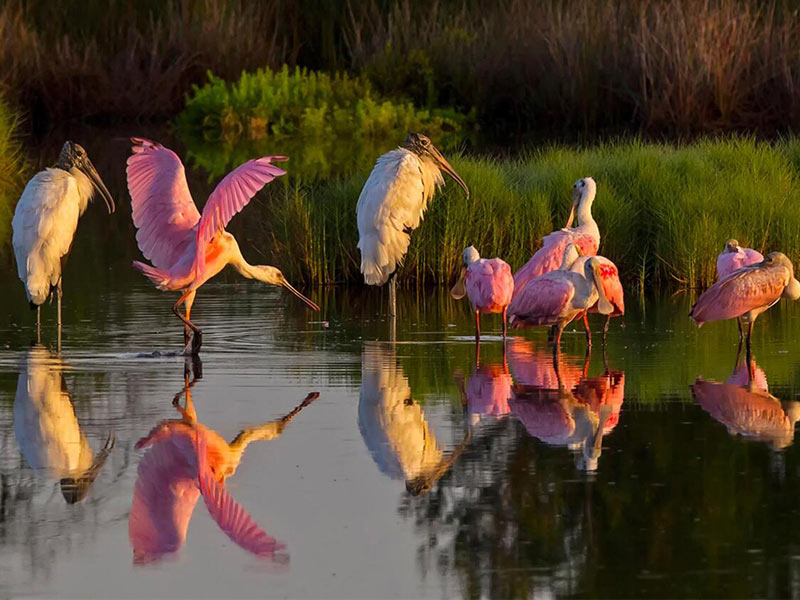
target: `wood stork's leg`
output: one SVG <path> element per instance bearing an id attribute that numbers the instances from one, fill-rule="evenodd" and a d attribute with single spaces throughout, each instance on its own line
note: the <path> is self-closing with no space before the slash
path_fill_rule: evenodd
<path id="1" fill-rule="evenodd" d="M 62 347 L 62 292 L 61 279 L 59 279 L 56 292 L 57 294 L 57 351 L 60 355 Z"/>
<path id="2" fill-rule="evenodd" d="M 504 345 L 507 337 L 507 307 L 504 307 L 503 310 L 502 314 L 503 330 L 503 337 Z"/>
<path id="3" fill-rule="evenodd" d="M 230 449 L 241 455 L 249 444 L 255 441 L 268 440 L 274 439 L 281 435 L 286 425 L 302 410 L 319 397 L 319 392 L 313 392 L 308 394 L 302 402 L 284 417 L 271 421 L 255 427 L 242 430 L 229 444 Z"/>
<path id="4" fill-rule="evenodd" d="M 475 335 L 476 343 L 480 343 L 480 312 L 477 310 L 475 310 L 475 322 L 476 330 L 475 328 L 476 333 Z"/>
<path id="5" fill-rule="evenodd" d="M 389 314 L 390 318 L 396 318 L 396 278 L 395 274 L 391 274 L 389 281 Z"/>
<path id="6" fill-rule="evenodd" d="M 583 316 L 583 321 L 585 329 L 587 348 L 591 348 L 592 344 L 591 332 L 588 321 L 588 313 L 584 311 Z"/>
<path id="7" fill-rule="evenodd" d="M 184 350 L 184 354 L 197 354 L 199 351 L 202 344 L 202 331 L 186 317 L 180 313 L 179 308 L 182 303 L 186 302 L 189 297 L 193 301 L 196 291 L 194 290 L 189 290 L 183 294 L 173 306 L 173 312 L 184 324 L 186 326 L 190 328 L 193 334 L 191 340 L 191 349 L 188 344 Z"/>
<path id="8" fill-rule="evenodd" d="M 39 304 L 36 309 L 37 311 L 37 344 L 41 344 L 41 307 Z"/>

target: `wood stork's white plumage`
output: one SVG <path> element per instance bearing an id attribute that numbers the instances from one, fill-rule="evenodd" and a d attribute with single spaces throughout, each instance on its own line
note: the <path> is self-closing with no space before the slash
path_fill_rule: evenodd
<path id="1" fill-rule="evenodd" d="M 359 427 L 363 439 L 375 462 L 383 473 L 391 478 L 405 480 L 407 490 L 414 495 L 425 493 L 447 472 L 469 442 L 469 433 L 453 451 L 446 453 L 441 449 L 420 405 L 413 400 L 407 377 L 396 360 L 394 352 L 378 344 L 367 344 L 364 349 L 358 412 Z"/>
<path id="2" fill-rule="evenodd" d="M 356 210 L 359 235 L 358 247 L 361 253 L 361 270 L 366 284 L 380 286 L 390 281 L 390 315 L 395 316 L 395 274 L 407 251 L 411 232 L 419 226 L 425 211 L 436 190 L 444 184 L 442 169 L 452 176 L 469 197 L 468 187 L 448 162 L 435 147 L 427 136 L 417 133 L 410 133 L 402 146 L 379 157 L 359 196 Z"/>
<path id="3" fill-rule="evenodd" d="M 12 240 L 19 276 L 25 286 L 27 296 L 32 308 L 37 308 L 37 327 L 40 322 L 40 307 L 55 291 L 58 301 L 58 326 L 61 327 L 62 268 L 71 249 L 79 218 L 85 210 L 94 193 L 98 191 L 105 201 L 110 214 L 114 209 L 114 202 L 102 180 L 81 145 L 67 141 L 62 148 L 56 167 L 46 169 L 36 174 L 27 184 L 17 204 L 12 222 L 13 236 Z"/>
<path id="4" fill-rule="evenodd" d="M 108 437 L 104 447 L 95 455 L 80 427 L 69 392 L 63 378 L 64 363 L 53 357 L 47 349 L 41 346 L 34 346 L 30 351 L 25 365 L 20 372 L 14 402 L 14 431 L 20 450 L 28 465 L 33 469 L 59 479 L 62 493 L 66 501 L 72 504 L 84 498 L 101 469 L 114 443 L 113 435 Z"/>

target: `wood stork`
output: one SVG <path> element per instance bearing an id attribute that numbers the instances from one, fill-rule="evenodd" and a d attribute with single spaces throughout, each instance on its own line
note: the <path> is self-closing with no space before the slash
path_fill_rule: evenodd
<path id="1" fill-rule="evenodd" d="M 32 308 L 37 309 L 37 333 L 40 329 L 40 307 L 55 292 L 57 297 L 59 342 L 62 324 L 61 302 L 62 296 L 62 270 L 71 249 L 79 218 L 86 209 L 95 192 L 99 192 L 111 214 L 115 209 L 114 201 L 83 147 L 68 140 L 62 147 L 56 167 L 46 169 L 36 174 L 27 184 L 17 204 L 12 222 L 13 235 L 12 240 L 19 276 L 25 286 L 27 297 Z"/>
<path id="2" fill-rule="evenodd" d="M 389 282 L 390 317 L 396 316 L 396 271 L 407 251 L 411 232 L 419 227 L 425 211 L 437 188 L 445 184 L 441 170 L 445 170 L 463 189 L 469 198 L 469 188 L 427 136 L 419 133 L 410 133 L 402 146 L 379 157 L 360 194 L 356 208 L 359 237 L 358 247 L 361 253 L 361 272 L 367 285 L 381 286 Z"/>

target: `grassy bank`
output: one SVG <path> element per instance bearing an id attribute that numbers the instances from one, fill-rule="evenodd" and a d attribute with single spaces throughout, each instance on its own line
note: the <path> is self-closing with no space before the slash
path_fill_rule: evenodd
<path id="1" fill-rule="evenodd" d="M 581 176 L 592 175 L 599 184 L 594 213 L 602 234 L 601 253 L 618 263 L 630 291 L 652 285 L 670 288 L 691 288 L 709 284 L 715 277 L 715 258 L 729 237 L 762 251 L 781 250 L 796 262 L 800 257 L 800 140 L 792 139 L 773 144 L 735 138 L 702 142 L 686 146 L 628 142 L 578 149 L 560 147 L 543 150 L 516 160 L 454 158 L 452 163 L 473 191 L 469 201 L 452 181 L 433 201 L 421 227 L 415 233 L 399 281 L 404 285 L 446 284 L 456 273 L 464 246 L 474 244 L 484 256 L 501 256 L 518 269 L 540 245 L 541 236 L 565 224 L 569 208 L 571 184 Z M 330 284 L 360 280 L 355 206 L 366 172 L 318 187 L 285 183 L 284 189 L 275 188 L 265 209 L 261 232 L 273 240 L 273 260 L 298 280 Z"/>
<path id="2" fill-rule="evenodd" d="M 9 0 L 0 7 L 0 84 L 33 113 L 36 123 L 86 116 L 102 119 L 173 116 L 181 109 L 192 84 L 204 83 L 208 69 L 227 81 L 235 81 L 243 71 L 286 64 L 331 72 L 344 70 L 366 77 L 382 96 L 412 100 L 419 108 L 455 107 L 465 113 L 475 108 L 483 131 L 505 134 L 535 133 L 571 137 L 633 130 L 657 135 L 742 130 L 770 134 L 800 126 L 800 37 L 794 0 L 664 0 L 615 0 L 602 3 L 568 0 L 478 2 L 474 0 L 441 0 L 420 4 L 405 0 L 305 0 L 256 3 L 243 0 L 144 0 L 134 3 L 117 0 L 64 0 L 55 4 L 44 0 Z"/>
<path id="3" fill-rule="evenodd" d="M 10 251 L 11 243 L 11 222 L 14 208 L 25 183 L 25 177 L 28 171 L 28 165 L 23 155 L 21 144 L 18 137 L 19 117 L 0 95 L 0 258 Z"/>

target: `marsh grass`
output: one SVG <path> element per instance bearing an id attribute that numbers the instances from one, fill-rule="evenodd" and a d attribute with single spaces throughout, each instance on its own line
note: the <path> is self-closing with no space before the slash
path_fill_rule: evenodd
<path id="1" fill-rule="evenodd" d="M 617 262 L 629 291 L 644 291 L 650 286 L 682 289 L 706 286 L 715 279 L 715 261 L 726 240 L 734 236 L 742 244 L 766 252 L 780 249 L 796 262 L 800 257 L 800 140 L 790 139 L 771 144 L 733 137 L 680 146 L 633 141 L 609 143 L 585 149 L 551 147 L 514 160 L 456 157 L 451 162 L 472 189 L 470 200 L 450 181 L 431 203 L 420 228 L 414 232 L 408 255 L 399 274 L 401 285 L 445 285 L 456 275 L 463 247 L 472 244 L 486 257 L 501 256 L 517 270 L 540 245 L 542 236 L 564 225 L 569 211 L 571 183 L 582 176 L 594 176 L 599 186 L 593 212 L 601 230 L 601 254 Z M 299 281 L 330 284 L 360 281 L 355 206 L 367 171 L 319 187 L 285 182 L 283 190 L 270 196 L 262 226 L 274 242 L 274 260 Z"/>
<path id="2" fill-rule="evenodd" d="M 29 165 L 23 154 L 19 134 L 20 117 L 0 95 L 0 258 L 8 256 L 11 245 L 11 223 L 14 208 L 23 188 Z"/>

